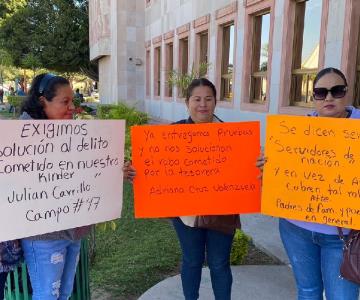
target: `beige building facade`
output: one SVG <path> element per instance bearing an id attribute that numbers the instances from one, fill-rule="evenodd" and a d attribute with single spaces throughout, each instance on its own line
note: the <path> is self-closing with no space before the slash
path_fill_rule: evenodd
<path id="1" fill-rule="evenodd" d="M 312 108 L 312 80 L 319 69 L 330 66 L 341 69 L 347 76 L 349 83 L 348 103 L 358 104 L 360 96 L 360 0 L 238 0 L 90 0 L 90 38 L 91 60 L 98 60 L 100 72 L 99 90 L 101 102 L 108 103 L 124 101 L 149 113 L 156 118 L 173 121 L 186 117 L 187 113 L 180 88 L 168 84 L 169 73 L 173 70 L 181 74 L 189 73 L 200 65 L 208 67 L 206 76 L 217 86 L 218 96 L 217 114 L 226 121 L 256 120 L 265 121 L 266 114 L 305 114 Z"/>

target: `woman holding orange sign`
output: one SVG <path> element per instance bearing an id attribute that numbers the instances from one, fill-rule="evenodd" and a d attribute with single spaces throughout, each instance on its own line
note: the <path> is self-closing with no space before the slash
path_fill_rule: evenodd
<path id="1" fill-rule="evenodd" d="M 357 300 L 359 295 L 359 286 L 345 279 L 340 276 L 340 267 L 343 256 L 343 242 L 339 236 L 337 227 L 322 224 L 285 219 L 279 219 L 279 225 L 280 235 L 290 261 L 296 281 L 299 300 L 316 300 L 323 299 L 323 291 L 325 290 L 326 300 Z M 314 79 L 313 97 L 315 106 L 315 111 L 309 116 L 320 117 L 347 118 L 360 119 L 360 110 L 350 106 L 346 106 L 347 81 L 344 75 L 340 70 L 333 68 L 326 68 L 319 72 Z M 258 160 L 257 165 L 261 170 L 266 162 L 266 160 L 262 155 Z M 342 228 L 344 235 L 349 235 L 349 229 Z"/>
<path id="2" fill-rule="evenodd" d="M 231 299 L 232 276 L 230 266 L 230 253 L 235 229 L 240 227 L 240 222 L 239 215 L 231 215 L 229 216 L 204 216 L 200 217 L 192 216 L 174 218 L 172 221 L 180 242 L 182 253 L 182 262 L 181 275 L 183 291 L 186 300 L 193 300 L 198 299 L 202 270 L 205 259 L 205 252 L 210 272 L 214 295 L 216 300 L 227 300 Z M 193 80 L 187 89 L 186 104 L 190 115 L 188 119 L 181 120 L 173 124 L 197 124 L 202 123 L 223 122 L 213 114 L 216 106 L 216 90 L 214 85 L 210 81 L 205 78 Z M 124 178 L 132 181 L 136 174 L 135 170 L 130 163 L 125 163 L 124 168 Z"/>

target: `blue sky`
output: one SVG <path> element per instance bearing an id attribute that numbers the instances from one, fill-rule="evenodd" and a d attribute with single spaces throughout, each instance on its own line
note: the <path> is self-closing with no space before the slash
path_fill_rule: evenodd
<path id="1" fill-rule="evenodd" d="M 261 50 L 264 46 L 265 45 L 269 43 L 270 25 L 270 13 L 262 16 L 262 23 L 261 48 Z M 267 56 L 262 56 L 261 54 L 260 61 L 260 66 L 261 66 L 263 62 L 267 61 Z"/>
<path id="2" fill-rule="evenodd" d="M 234 26 L 231 26 L 230 35 L 230 41 L 232 44 L 230 45 L 229 60 L 229 64 L 232 64 L 233 66 L 233 61 L 234 55 L 233 57 L 234 51 Z"/>
<path id="3" fill-rule="evenodd" d="M 305 26 L 304 33 L 303 46 L 302 61 L 304 61 L 312 52 L 319 42 L 320 37 L 321 17 L 322 4 L 322 0 L 311 0 L 306 3 Z"/>

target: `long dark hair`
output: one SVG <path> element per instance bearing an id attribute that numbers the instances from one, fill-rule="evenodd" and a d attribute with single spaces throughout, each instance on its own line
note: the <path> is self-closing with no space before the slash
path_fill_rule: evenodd
<path id="1" fill-rule="evenodd" d="M 348 84 L 345 76 L 339 69 L 331 67 L 327 67 L 329 68 L 325 68 L 318 72 L 315 78 L 313 83 L 313 87 L 315 87 L 316 84 L 319 80 L 321 78 L 325 75 L 330 73 L 334 73 L 341 77 L 343 80 L 346 87 Z"/>
<path id="2" fill-rule="evenodd" d="M 187 89 L 186 96 L 186 102 L 188 102 L 190 97 L 191 97 L 193 90 L 197 87 L 202 86 L 206 86 L 210 88 L 212 90 L 215 101 L 216 103 L 216 89 L 213 83 L 206 78 L 197 78 L 199 79 L 194 79 L 190 84 Z"/>
<path id="3" fill-rule="evenodd" d="M 63 77 L 53 75 L 48 73 L 44 73 L 36 76 L 33 80 L 31 86 L 29 93 L 23 104 L 21 109 L 21 113 L 25 112 L 29 114 L 33 119 L 47 119 L 43 106 L 39 98 L 42 96 L 46 98 L 47 101 L 51 101 L 56 96 L 57 90 L 60 86 L 70 85 L 69 81 Z"/>

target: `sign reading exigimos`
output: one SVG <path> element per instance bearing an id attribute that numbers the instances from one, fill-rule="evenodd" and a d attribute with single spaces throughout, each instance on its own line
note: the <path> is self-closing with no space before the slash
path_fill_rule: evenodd
<path id="1" fill-rule="evenodd" d="M 2 129 L 0 133 L 0 206 L 0 241 L 9 240 L 96 223 L 118 218 L 121 214 L 122 200 L 122 169 L 124 156 L 125 121 L 71 121 L 33 120 L 31 121 L 2 121 Z"/>
<path id="2" fill-rule="evenodd" d="M 326 118 L 286 116 L 277 115 L 275 116 L 268 116 L 266 134 L 265 155 L 268 159 L 264 169 L 262 195 L 262 213 L 277 216 L 343 227 L 360 229 L 360 121 L 354 119 Z"/>

